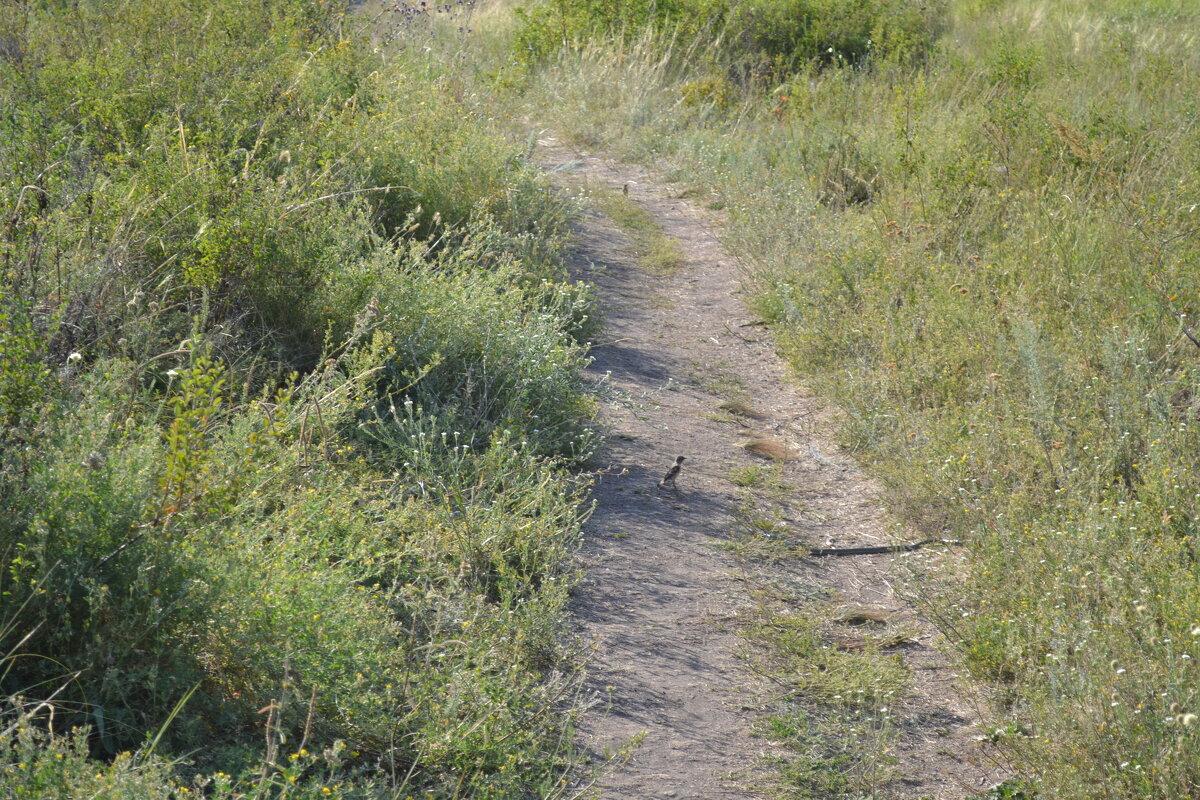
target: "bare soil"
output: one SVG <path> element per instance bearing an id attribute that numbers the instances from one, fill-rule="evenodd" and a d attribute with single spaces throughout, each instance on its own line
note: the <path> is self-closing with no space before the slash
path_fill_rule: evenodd
<path id="1" fill-rule="evenodd" d="M 627 764 L 602 776 L 599 793 L 605 799 L 754 797 L 769 794 L 771 742 L 751 729 L 779 687 L 754 675 L 742 658 L 738 622 L 754 604 L 749 587 L 764 575 L 749 575 L 729 548 L 741 498 L 729 474 L 763 458 L 744 445 L 753 438 L 780 447 L 783 480 L 794 488 L 776 510 L 796 540 L 813 547 L 894 544 L 907 537 L 883 509 L 880 490 L 833 442 L 835 411 L 801 388 L 744 302 L 743 271 L 720 246 L 718 213 L 699 208 L 647 169 L 576 151 L 546 134 L 538 142 L 538 159 L 560 185 L 576 190 L 582 182 L 628 192 L 683 248 L 687 265 L 671 277 L 640 271 L 626 235 L 595 210 L 582 214 L 571 259 L 577 277 L 595 282 L 606 321 L 589 372 L 596 381 L 608 446 L 598 458 L 600 474 L 582 557 L 585 576 L 572 601 L 578 632 L 594 652 L 588 683 L 601 702 L 584 718 L 582 740 L 598 760 L 643 736 Z M 936 546 L 911 553 L 858 557 L 790 560 L 769 579 L 787 581 L 794 591 L 911 615 L 920 633 L 897 651 L 913 673 L 912 689 L 893 709 L 900 726 L 893 780 L 883 789 L 884 797 L 968 798 L 1005 777 L 979 743 L 979 714 L 937 643 L 936 633 L 894 589 L 897 566 L 957 556 Z M 676 492 L 655 485 L 679 455 L 686 456 Z M 732 399 L 747 407 L 740 416 L 726 413 Z"/>

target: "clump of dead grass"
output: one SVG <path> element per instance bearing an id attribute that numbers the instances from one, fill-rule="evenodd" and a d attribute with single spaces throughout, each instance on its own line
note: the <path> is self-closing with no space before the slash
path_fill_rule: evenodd
<path id="1" fill-rule="evenodd" d="M 755 455 L 781 462 L 798 460 L 799 455 L 796 451 L 777 439 L 765 436 L 754 436 L 742 442 L 740 446 L 747 451 Z"/>

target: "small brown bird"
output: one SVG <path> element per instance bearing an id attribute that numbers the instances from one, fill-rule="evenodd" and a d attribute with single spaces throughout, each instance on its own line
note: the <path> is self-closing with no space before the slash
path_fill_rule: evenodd
<path id="1" fill-rule="evenodd" d="M 676 480 L 681 470 L 682 464 L 686 457 L 682 456 L 678 456 L 673 466 L 668 470 L 663 479 L 658 482 L 658 488 L 663 489 L 667 488 L 676 489 Z"/>
<path id="2" fill-rule="evenodd" d="M 626 196 L 630 195 L 629 194 L 629 185 L 630 184 L 626 183 L 623 186 L 623 194 Z"/>

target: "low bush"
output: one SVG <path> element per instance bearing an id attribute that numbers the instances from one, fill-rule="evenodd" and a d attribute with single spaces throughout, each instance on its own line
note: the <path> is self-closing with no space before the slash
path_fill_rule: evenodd
<path id="1" fill-rule="evenodd" d="M 211 797 L 551 797 L 563 792 L 577 763 L 571 730 L 579 686 L 571 654 L 559 637 L 579 532 L 581 484 L 566 469 L 591 448 L 579 376 L 594 321 L 589 287 L 567 280 L 558 255 L 572 207 L 553 195 L 516 145 L 490 129 L 420 49 L 380 53 L 354 33 L 344 3 L 125 2 L 22 5 L 0 23 L 0 423 L 0 693 L 0 792 L 6 796 Z"/>
<path id="2" fill-rule="evenodd" d="M 749 3 L 722 0 L 625 0 L 621 3 L 548 1 L 516 11 L 521 22 L 513 43 L 518 58 L 537 64 L 564 45 L 582 44 L 598 36 L 635 37 L 648 28 L 667 36 L 698 37 L 716 47 L 717 59 L 735 67 L 738 74 L 781 76 L 810 64 L 863 66 L 874 59 L 908 61 L 927 57 L 943 25 L 944 3 L 917 4 L 904 0 L 765 0 Z"/>

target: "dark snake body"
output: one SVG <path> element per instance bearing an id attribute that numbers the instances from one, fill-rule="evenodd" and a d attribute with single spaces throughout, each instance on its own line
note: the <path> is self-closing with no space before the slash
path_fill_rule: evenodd
<path id="1" fill-rule="evenodd" d="M 927 545 L 935 544 L 952 545 L 962 545 L 961 541 L 957 540 L 937 539 L 928 539 L 919 542 L 899 545 L 839 548 L 813 548 L 808 551 L 808 555 L 813 557 L 830 556 L 852 556 L 910 552 Z"/>

